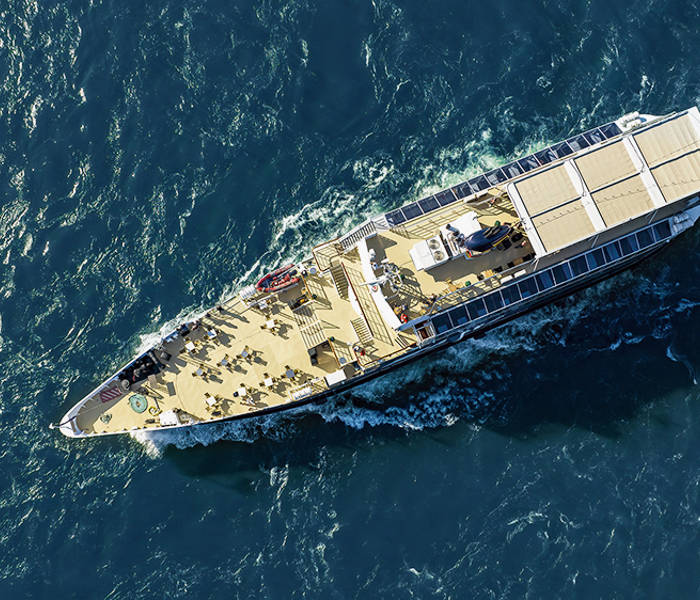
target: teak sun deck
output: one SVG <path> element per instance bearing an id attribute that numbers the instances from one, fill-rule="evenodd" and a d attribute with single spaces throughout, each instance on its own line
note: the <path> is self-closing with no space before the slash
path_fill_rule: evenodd
<path id="1" fill-rule="evenodd" d="M 460 341 L 633 265 L 694 224 L 700 213 L 700 116 L 696 107 L 661 118 L 634 113 L 431 196 L 369 220 L 343 236 L 314 248 L 311 257 L 294 266 L 289 284 L 281 285 L 270 275 L 270 288 L 250 285 L 237 296 L 165 336 L 160 343 L 137 357 L 70 409 L 58 426 L 65 435 L 76 437 L 165 429 L 251 417 L 316 401 L 367 380 L 437 348 Z"/>

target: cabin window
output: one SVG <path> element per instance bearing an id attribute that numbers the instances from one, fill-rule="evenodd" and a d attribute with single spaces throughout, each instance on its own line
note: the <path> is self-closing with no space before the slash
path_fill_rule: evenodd
<path id="1" fill-rule="evenodd" d="M 609 262 L 615 261 L 621 257 L 621 253 L 620 248 L 618 242 L 614 242 L 609 244 L 603 248 L 606 260 Z"/>
<path id="2" fill-rule="evenodd" d="M 585 273 L 589 270 L 588 269 L 586 258 L 585 256 L 580 256 L 570 261 L 570 266 L 572 270 L 574 277 Z"/>
<path id="3" fill-rule="evenodd" d="M 554 282 L 551 272 L 548 270 L 541 273 L 537 274 L 535 278 L 540 292 L 553 286 Z"/>
<path id="4" fill-rule="evenodd" d="M 644 248 L 650 245 L 654 242 L 650 229 L 645 229 L 640 231 L 636 234 L 637 238 L 640 248 Z"/>
<path id="5" fill-rule="evenodd" d="M 400 209 L 387 213 L 385 216 L 390 225 L 397 225 L 406 221 L 405 217 Z"/>
<path id="6" fill-rule="evenodd" d="M 597 249 L 592 252 L 588 253 L 586 256 L 590 269 L 592 270 L 605 265 L 605 259 L 603 253 L 601 249 Z"/>
<path id="7" fill-rule="evenodd" d="M 624 255 L 627 255 L 637 251 L 639 248 L 636 238 L 634 234 L 633 234 L 619 240 L 623 256 Z"/>
<path id="8" fill-rule="evenodd" d="M 654 233 L 657 241 L 670 237 L 671 233 L 670 225 L 668 221 L 664 221 L 657 224 L 653 226 Z"/>
<path id="9" fill-rule="evenodd" d="M 560 284 L 571 279 L 572 275 L 568 264 L 564 263 L 565 264 L 558 265 L 552 268 L 552 273 L 557 284 Z"/>
<path id="10" fill-rule="evenodd" d="M 461 325 L 466 324 L 469 320 L 468 316 L 463 305 L 451 310 L 450 309 L 449 314 L 453 324 L 455 327 Z"/>
<path id="11" fill-rule="evenodd" d="M 512 285 L 501 290 L 502 296 L 505 303 L 507 305 L 520 301 L 520 293 L 516 285 Z"/>
<path id="12" fill-rule="evenodd" d="M 467 309 L 472 320 L 481 317 L 487 313 L 486 307 L 482 299 L 478 299 L 471 302 L 467 303 Z"/>
<path id="13" fill-rule="evenodd" d="M 538 290 L 534 278 L 531 277 L 519 282 L 518 285 L 523 299 L 527 298 L 536 294 Z"/>
<path id="14" fill-rule="evenodd" d="M 457 201 L 457 199 L 454 195 L 450 190 L 444 190 L 436 194 L 435 193 L 435 198 L 441 206 L 445 206 L 449 204 Z"/>
<path id="15" fill-rule="evenodd" d="M 402 207 L 402 213 L 406 216 L 407 220 L 410 220 L 421 215 L 422 211 L 417 203 L 413 203 L 406 206 Z"/>
<path id="16" fill-rule="evenodd" d="M 428 197 L 418 201 L 418 203 L 422 209 L 424 213 L 426 213 L 435 209 L 439 207 L 437 200 L 432 196 Z"/>
<path id="17" fill-rule="evenodd" d="M 448 314 L 444 313 L 436 316 L 431 320 L 437 335 L 438 334 L 445 332 L 451 329 L 452 325 Z"/>
<path id="18" fill-rule="evenodd" d="M 487 295 L 484 299 L 488 310 L 490 313 L 498 310 L 504 306 L 503 300 L 499 292 Z"/>
<path id="19" fill-rule="evenodd" d="M 569 145 L 574 151 L 578 151 L 585 148 L 589 146 L 590 144 L 584 137 L 583 135 L 579 135 L 575 137 L 568 140 L 567 141 Z"/>

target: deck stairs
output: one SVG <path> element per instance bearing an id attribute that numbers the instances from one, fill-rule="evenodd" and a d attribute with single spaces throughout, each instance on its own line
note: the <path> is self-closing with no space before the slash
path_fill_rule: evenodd
<path id="1" fill-rule="evenodd" d="M 388 230 L 390 226 L 383 215 L 364 222 L 340 238 L 339 242 L 342 246 L 345 252 L 347 252 L 356 246 L 358 242 L 382 230 Z"/>
<path id="2" fill-rule="evenodd" d="M 337 291 L 340 297 L 345 299 L 349 299 L 348 287 L 349 289 L 349 283 L 344 269 L 342 263 L 331 261 L 330 273 Z"/>
<path id="3" fill-rule="evenodd" d="M 368 344 L 372 341 L 373 337 L 370 332 L 365 321 L 361 318 L 351 320 L 351 324 L 357 336 L 360 343 L 364 345 Z"/>

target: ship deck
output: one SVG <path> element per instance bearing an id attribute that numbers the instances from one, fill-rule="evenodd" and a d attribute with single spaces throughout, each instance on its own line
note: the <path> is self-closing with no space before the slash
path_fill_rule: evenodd
<path id="1" fill-rule="evenodd" d="M 385 259 L 399 267 L 403 283 L 396 296 L 389 301 L 392 307 L 401 307 L 410 320 L 420 316 L 426 312 L 431 297 L 442 297 L 467 289 L 476 294 L 484 291 L 484 282 L 497 283 L 497 273 L 505 271 L 523 263 L 532 252 L 532 248 L 526 236 L 505 250 L 495 250 L 467 259 L 461 255 L 428 270 L 417 269 L 409 254 L 410 250 L 418 241 L 431 238 L 446 224 L 470 212 L 476 212 L 479 224 L 484 228 L 507 222 L 515 225 L 519 219 L 508 198 L 504 196 L 486 196 L 479 204 L 458 202 L 400 227 L 380 232 L 374 237 L 366 240 L 368 248 L 374 250 L 379 263 Z"/>
<path id="2" fill-rule="evenodd" d="M 87 435 L 158 429 L 167 424 L 188 424 L 232 418 L 282 406 L 328 389 L 330 384 L 358 375 L 378 361 L 400 355 L 417 342 L 414 332 L 396 331 L 369 290 L 368 276 L 360 255 L 363 248 L 375 250 L 378 261 L 385 258 L 398 267 L 403 283 L 397 293 L 384 299 L 396 316 L 403 312 L 409 320 L 426 312 L 430 295 L 440 295 L 491 275 L 495 269 L 521 260 L 531 249 L 527 241 L 502 252 L 492 251 L 467 261 L 461 256 L 426 271 L 415 268 L 408 251 L 418 241 L 432 237 L 445 223 L 471 211 L 477 212 L 480 225 L 487 227 L 499 222 L 515 222 L 518 218 L 507 198 L 492 198 L 478 206 L 459 202 L 394 229 L 384 231 L 360 243 L 356 249 L 335 255 L 330 269 L 316 270 L 310 268 L 300 284 L 265 298 L 264 309 L 256 302 L 245 302 L 238 297 L 207 314 L 190 334 L 165 341 L 161 347 L 171 356 L 160 373 L 132 386 L 127 392 L 121 392 L 116 383 L 103 394 L 96 394 L 87 400 L 78 413 L 76 424 Z M 162 414 L 176 414 L 177 422 L 162 423 Z M 316 348 L 317 362 L 312 364 L 308 349 Z M 294 303 L 302 296 L 309 300 L 292 310 Z"/>
<path id="3" fill-rule="evenodd" d="M 282 405 L 302 396 L 327 388 L 324 377 L 341 369 L 341 361 L 350 376 L 357 370 L 351 365 L 356 359 L 352 351 L 356 336 L 351 322 L 358 317 L 349 300 L 340 297 L 326 276 L 307 278 L 306 284 L 318 298 L 293 311 L 288 304 L 302 292 L 298 285 L 268 300 L 268 309 L 262 310 L 246 306 L 238 299 L 223 306 L 223 312 L 213 311 L 185 338 L 180 337 L 164 345 L 165 350 L 172 355 L 163 371 L 117 399 L 104 403 L 97 396 L 89 400 L 78 415 L 78 427 L 85 433 L 108 433 L 160 427 L 159 414 L 178 409 L 181 422 L 215 420 Z M 398 334 L 385 330 L 368 344 L 364 344 L 365 356 L 360 358 L 362 364 L 368 364 L 401 348 L 397 341 Z M 320 344 L 317 365 L 311 363 L 303 333 L 310 332 Z M 135 393 L 144 397 L 148 404 L 147 410 L 136 412 L 129 400 Z M 208 406 L 205 394 L 220 399 L 213 408 Z M 270 319 L 276 322 L 274 331 L 265 327 Z M 216 337 L 210 339 L 208 330 L 216 330 Z M 292 379 L 286 375 L 290 367 L 295 372 Z M 242 388 L 246 390 L 246 395 L 233 395 Z M 190 342 L 195 346 L 192 352 L 184 346 Z M 274 382 L 268 388 L 264 381 L 271 378 Z M 245 350 L 250 356 L 241 357 Z M 310 326 L 299 325 L 310 321 Z"/>

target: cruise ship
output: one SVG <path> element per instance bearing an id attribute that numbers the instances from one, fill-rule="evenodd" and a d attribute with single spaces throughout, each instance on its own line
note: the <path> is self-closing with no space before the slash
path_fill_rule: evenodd
<path id="1" fill-rule="evenodd" d="M 54 427 L 74 438 L 191 427 L 249 418 L 319 402 L 429 353 L 469 339 L 621 271 L 650 256 L 694 224 L 700 215 L 700 113 L 696 107 L 663 116 L 633 113 L 367 221 L 339 237 L 314 247 L 306 260 L 277 269 L 209 311 L 175 329 L 114 373 L 73 406 Z"/>

